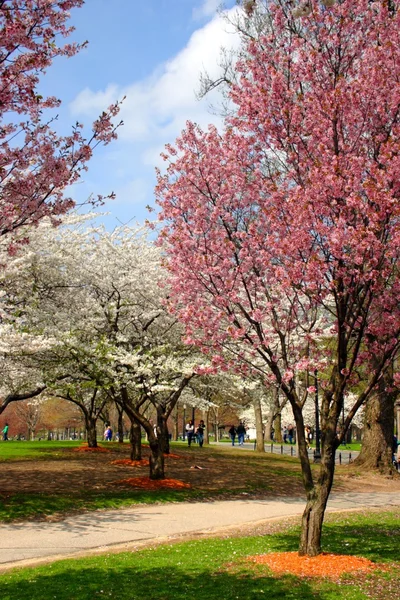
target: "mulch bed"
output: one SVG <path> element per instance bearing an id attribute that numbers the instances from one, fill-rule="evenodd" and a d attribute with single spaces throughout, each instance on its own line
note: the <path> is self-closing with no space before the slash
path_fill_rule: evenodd
<path id="1" fill-rule="evenodd" d="M 140 460 L 135 460 L 133 461 L 129 459 L 119 459 L 117 460 L 111 461 L 111 464 L 114 465 L 128 466 L 139 467 L 149 466 L 149 461 L 145 459 Z"/>
<path id="2" fill-rule="evenodd" d="M 331 579 L 336 579 L 342 575 L 350 573 L 370 572 L 379 566 L 369 560 L 361 557 L 323 553 L 315 557 L 301 556 L 296 552 L 279 552 L 249 557 L 248 560 L 257 564 L 265 564 L 272 570 L 274 574 L 290 574 L 302 577 L 325 577 Z"/>
<path id="3" fill-rule="evenodd" d="M 81 446 L 77 448 L 74 448 L 73 451 L 76 452 L 90 452 L 88 453 L 95 452 L 93 453 L 100 452 L 109 452 L 109 450 L 103 447 L 98 446 L 98 447 Z"/>
<path id="4" fill-rule="evenodd" d="M 170 454 L 164 454 L 164 458 L 181 459 L 188 459 L 191 457 L 187 456 L 184 456 L 172 453 L 168 453 Z"/>
<path id="5" fill-rule="evenodd" d="M 138 477 L 139 478 L 129 478 L 121 480 L 116 482 L 116 484 L 127 485 L 138 488 L 143 489 L 149 490 L 164 489 L 176 489 L 191 488 L 190 484 L 179 480 L 173 479 L 153 480 L 147 477 L 142 478 Z"/>

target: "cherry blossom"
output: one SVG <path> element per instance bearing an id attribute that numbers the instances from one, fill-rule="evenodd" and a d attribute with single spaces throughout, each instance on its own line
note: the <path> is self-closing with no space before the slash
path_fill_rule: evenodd
<path id="1" fill-rule="evenodd" d="M 320 3 L 310 0 L 305 10 L 294 12 L 292 2 L 279 1 L 266 4 L 269 26 L 257 37 L 245 36 L 229 96 L 234 108 L 221 133 L 211 126 L 205 131 L 189 122 L 174 146 L 166 149 L 167 171 L 159 174 L 156 192 L 163 222 L 160 242 L 166 254 L 171 286 L 170 309 L 185 325 L 188 337 L 210 356 L 216 368 L 264 372 L 266 381 L 278 385 L 291 404 L 297 427 L 300 457 L 307 500 L 299 552 L 319 554 L 322 522 L 333 479 L 335 451 L 357 411 L 368 399 L 398 352 L 400 327 L 398 264 L 399 252 L 400 98 L 400 17 L 397 5 L 363 0 Z M 314 477 L 307 454 L 302 407 L 315 370 L 319 373 L 322 398 L 322 459 L 318 475 Z M 337 430 L 346 394 L 354 390 L 358 381 L 357 393 L 338 436 Z"/>

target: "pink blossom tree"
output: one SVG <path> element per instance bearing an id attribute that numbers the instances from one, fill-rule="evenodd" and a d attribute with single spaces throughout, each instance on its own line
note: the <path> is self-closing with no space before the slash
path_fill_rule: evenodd
<path id="1" fill-rule="evenodd" d="M 239 76 L 230 91 L 230 99 L 236 106 L 233 116 L 226 118 L 223 133 L 211 127 L 205 132 L 190 122 L 174 147 L 167 147 L 168 170 L 159 176 L 157 195 L 164 224 L 160 239 L 166 253 L 171 282 L 170 309 L 185 323 L 188 341 L 194 341 L 212 357 L 215 368 L 257 371 L 277 386 L 290 402 L 296 423 L 306 500 L 299 550 L 301 554 L 316 555 L 321 551 L 322 523 L 334 476 L 335 454 L 356 411 L 368 401 L 398 353 L 400 324 L 398 265 L 400 233 L 400 27 L 397 3 L 345 0 L 320 4 L 310 0 L 300 14 L 290 1 L 278 0 L 269 4 L 268 30 L 248 42 L 236 67 Z M 317 472 L 312 472 L 306 445 L 302 407 L 308 393 L 313 392 L 315 370 L 320 375 L 321 409 L 321 462 Z M 342 425 L 340 421 L 345 392 L 357 391 Z"/>
<path id="2" fill-rule="evenodd" d="M 116 136 L 112 119 L 119 111 L 118 102 L 107 109 L 93 125 L 91 133 L 86 137 L 79 122 L 75 124 L 70 135 L 62 137 L 55 132 L 45 116 L 46 109 L 53 109 L 61 103 L 56 97 L 43 98 L 38 91 L 39 80 L 56 56 L 73 56 L 85 45 L 73 44 L 58 45 L 58 38 L 68 36 L 73 29 L 66 26 L 70 9 L 81 6 L 84 0 L 5 0 L 0 3 L 0 214 L 0 236 L 12 232 L 23 225 L 35 224 L 45 215 L 56 217 L 68 211 L 75 203 L 72 199 L 64 196 L 65 188 L 78 180 L 92 154 L 94 147 L 101 143 L 107 143 Z"/>

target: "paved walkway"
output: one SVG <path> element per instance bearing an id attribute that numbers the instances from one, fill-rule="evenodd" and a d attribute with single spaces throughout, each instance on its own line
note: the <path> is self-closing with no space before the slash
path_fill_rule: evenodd
<path id="1" fill-rule="evenodd" d="M 26 566 L 63 558 L 97 553 L 113 549 L 124 550 L 151 542 L 165 540 L 186 534 L 214 532 L 225 528 L 302 514 L 305 500 L 297 498 L 280 498 L 275 500 L 243 500 L 139 506 L 129 509 L 94 512 L 72 517 L 56 522 L 32 522 L 2 525 L 0 543 L 0 571 L 17 566 Z M 400 506 L 400 496 L 392 493 L 345 493 L 332 495 L 327 510 L 336 511 L 369 507 L 374 508 Z"/>

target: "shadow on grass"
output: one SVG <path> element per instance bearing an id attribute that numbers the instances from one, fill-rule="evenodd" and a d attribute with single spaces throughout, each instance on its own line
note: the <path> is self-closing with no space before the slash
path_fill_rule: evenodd
<path id="1" fill-rule="evenodd" d="M 64 514 L 73 514 L 102 509 L 115 509 L 144 504 L 149 505 L 157 503 L 175 503 L 187 501 L 197 501 L 202 499 L 205 494 L 196 490 L 161 490 L 148 492 L 140 491 L 128 491 L 103 493 L 97 493 L 73 496 L 36 494 L 16 494 L 0 501 L 0 522 L 9 522 L 34 518 L 35 520 L 59 513 Z"/>
<path id="2" fill-rule="evenodd" d="M 190 598 L 213 600 L 235 600 L 239 598 L 250 600 L 265 598 L 272 600 L 307 600 L 311 597 L 316 600 L 323 600 L 324 596 L 319 595 L 308 582 L 291 578 L 255 577 L 247 573 L 235 574 L 204 571 L 200 573 L 191 573 L 175 567 L 153 568 L 137 568 L 128 565 L 114 570 L 111 556 L 108 567 L 104 565 L 99 568 L 88 568 L 77 571 L 66 568 L 60 572 L 52 574 L 35 572 L 34 577 L 16 581 L 2 581 L 2 600 L 39 600 L 54 598 L 58 600 L 92 600 L 96 598 L 114 597 L 120 600 L 186 600 Z"/>

